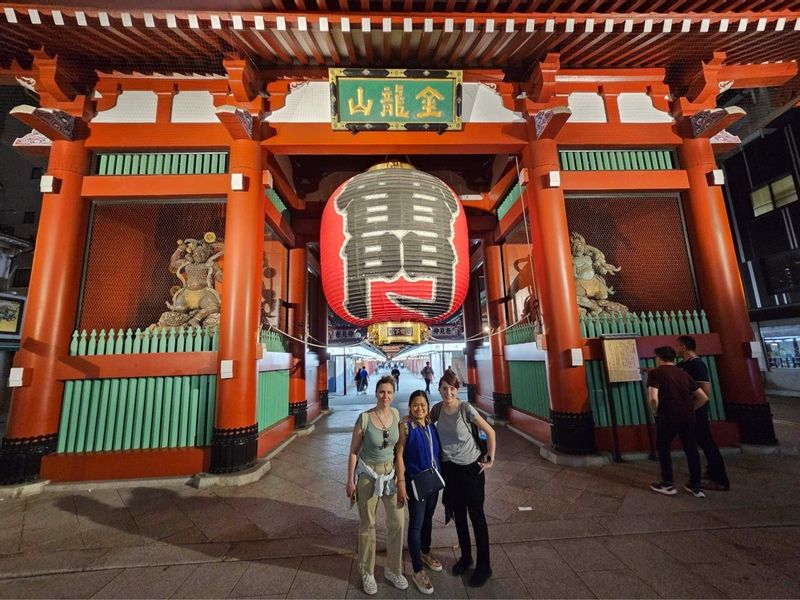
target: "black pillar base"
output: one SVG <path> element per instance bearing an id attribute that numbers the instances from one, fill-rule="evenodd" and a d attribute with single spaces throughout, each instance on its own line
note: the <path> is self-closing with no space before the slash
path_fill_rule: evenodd
<path id="1" fill-rule="evenodd" d="M 724 405 L 727 420 L 733 421 L 737 424 L 741 443 L 759 445 L 777 445 L 778 441 L 775 435 L 772 412 L 768 403 L 758 404 L 739 404 L 731 403 Z"/>
<path id="2" fill-rule="evenodd" d="M 289 403 L 289 415 L 294 417 L 294 424 L 295 430 L 306 426 L 308 421 L 307 412 L 307 400 L 299 403 Z"/>
<path id="3" fill-rule="evenodd" d="M 42 457 L 56 451 L 57 434 L 53 433 L 40 436 L 25 438 L 4 438 L 0 447 L 0 485 L 8 485 L 21 484 L 36 481 L 40 479 Z"/>
<path id="4" fill-rule="evenodd" d="M 236 429 L 222 429 L 214 428 L 211 445 L 211 464 L 208 472 L 217 474 L 230 473 L 241 471 L 251 467 L 255 464 L 257 457 L 258 435 L 258 426 L 255 424 L 250 426 Z"/>
<path id="5" fill-rule="evenodd" d="M 551 429 L 553 445 L 555 450 L 569 454 L 582 455 L 595 453 L 596 449 L 593 418 L 591 413 L 568 413 L 551 411 Z"/>
<path id="6" fill-rule="evenodd" d="M 320 390 L 319 393 L 319 399 L 320 405 L 322 410 L 328 410 L 329 406 L 329 390 Z"/>
<path id="7" fill-rule="evenodd" d="M 477 384 L 467 383 L 466 385 L 467 395 L 467 399 L 469 403 L 475 403 L 477 399 Z"/>
<path id="8" fill-rule="evenodd" d="M 507 420 L 509 412 L 509 409 L 512 405 L 512 397 L 510 393 L 494 392 L 493 393 L 494 414 L 498 419 Z"/>

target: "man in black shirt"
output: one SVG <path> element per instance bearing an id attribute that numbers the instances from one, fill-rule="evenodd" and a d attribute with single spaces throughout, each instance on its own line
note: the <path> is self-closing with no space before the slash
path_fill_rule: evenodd
<path id="1" fill-rule="evenodd" d="M 729 482 L 723 458 L 714 440 L 710 429 L 709 412 L 709 406 L 707 402 L 695 411 L 696 426 L 695 431 L 698 446 L 702 449 L 707 461 L 707 469 L 704 477 L 707 481 L 705 485 L 706 489 L 725 491 L 729 490 Z M 694 338 L 684 334 L 676 339 L 676 351 L 683 361 L 677 365 L 691 376 L 694 381 L 700 383 L 701 389 L 710 397 L 711 388 L 709 372 L 705 363 L 696 353 L 696 342 Z"/>
<path id="2" fill-rule="evenodd" d="M 690 475 L 690 482 L 683 488 L 697 498 L 705 498 L 701 485 L 701 465 L 695 437 L 695 418 L 694 411 L 696 406 L 707 401 L 707 396 L 700 388 L 700 384 L 693 381 L 691 377 L 674 364 L 676 354 L 674 349 L 668 346 L 655 348 L 657 368 L 648 372 L 648 394 L 651 405 L 656 414 L 657 447 L 661 470 L 661 481 L 650 485 L 653 491 L 667 495 L 675 495 L 677 491 L 674 485 L 671 453 L 671 444 L 677 434 L 680 438 L 682 447 L 687 459 Z"/>

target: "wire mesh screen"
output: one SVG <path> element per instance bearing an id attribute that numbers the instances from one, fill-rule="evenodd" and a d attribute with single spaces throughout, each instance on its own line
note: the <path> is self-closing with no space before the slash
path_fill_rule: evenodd
<path id="1" fill-rule="evenodd" d="M 588 244 L 604 253 L 607 262 L 622 268 L 617 274 L 605 276 L 607 283 L 616 293 L 609 298 L 626 306 L 632 311 L 679 310 L 698 309 L 694 285 L 681 214 L 680 200 L 676 197 L 625 196 L 587 197 L 572 196 L 565 200 L 570 231 L 580 233 Z"/>
<path id="2" fill-rule="evenodd" d="M 208 232 L 214 232 L 218 239 L 223 239 L 225 231 L 225 202 L 221 200 L 185 202 L 95 202 L 90 229 L 90 239 L 85 270 L 78 329 L 144 328 L 157 322 L 160 316 L 167 308 L 165 303 L 171 300 L 171 287 L 182 285 L 177 276 L 170 272 L 170 259 L 177 247 L 177 240 L 200 239 Z"/>

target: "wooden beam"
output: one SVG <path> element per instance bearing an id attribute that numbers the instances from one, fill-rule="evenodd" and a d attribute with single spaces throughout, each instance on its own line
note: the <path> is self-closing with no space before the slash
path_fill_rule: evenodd
<path id="1" fill-rule="evenodd" d="M 281 213 L 267 197 L 265 200 L 265 213 L 267 221 L 274 231 L 288 247 L 295 247 L 297 241 L 291 225 L 287 220 L 286 215 Z"/>
<path id="2" fill-rule="evenodd" d="M 644 142 L 649 148 L 663 147 L 674 147 L 682 144 L 682 138 L 675 130 L 671 123 L 637 124 L 632 123 L 618 124 L 576 123 L 566 123 L 557 137 L 559 147 L 572 146 L 583 148 L 626 147 L 641 147 Z"/>
<path id="3" fill-rule="evenodd" d="M 219 123 L 185 124 L 128 124 L 98 123 L 89 125 L 90 135 L 86 141 L 86 148 L 93 150 L 117 150 L 121 151 L 134 149 L 149 150 L 168 148 L 173 150 L 198 148 L 227 150 L 230 145 L 230 135 L 223 125 Z"/>
<path id="4" fill-rule="evenodd" d="M 81 196 L 89 198 L 120 199 L 158 197 L 225 197 L 230 189 L 230 174 L 214 174 L 212 175 L 143 175 L 85 176 L 82 181 Z M 261 181 L 253 183 L 259 185 Z"/>
<path id="5" fill-rule="evenodd" d="M 185 353 L 159 353 L 112 355 L 69 356 L 62 358 L 56 366 L 56 379 L 63 380 L 126 378 L 152 376 L 212 375 L 217 373 L 217 351 L 201 351 Z"/>
<path id="6" fill-rule="evenodd" d="M 276 133 L 261 143 L 273 153 L 287 155 L 337 155 L 406 154 L 410 155 L 451 153 L 456 154 L 506 154 L 519 152 L 528 142 L 525 123 L 465 123 L 462 130 L 442 133 L 396 131 L 378 132 L 362 131 L 355 135 L 348 132 L 331 130 L 330 123 L 277 123 L 272 125 Z"/>
<path id="7" fill-rule="evenodd" d="M 684 170 L 655 170 L 649 171 L 643 170 L 641 171 L 560 171 L 561 187 L 566 192 L 576 192 L 639 191 L 643 192 L 654 191 L 670 191 L 685 190 L 689 188 L 688 176 Z"/>

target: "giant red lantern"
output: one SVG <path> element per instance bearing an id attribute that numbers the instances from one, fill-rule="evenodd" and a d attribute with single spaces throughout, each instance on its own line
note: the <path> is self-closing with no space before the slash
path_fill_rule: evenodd
<path id="1" fill-rule="evenodd" d="M 375 167 L 344 182 L 329 199 L 323 213 L 320 234 L 321 276 L 324 292 L 333 311 L 348 322 L 360 325 L 389 321 L 411 321 L 435 323 L 449 316 L 461 306 L 467 291 L 469 274 L 468 231 L 463 208 L 455 192 L 438 178 L 405 165 L 390 163 Z"/>

